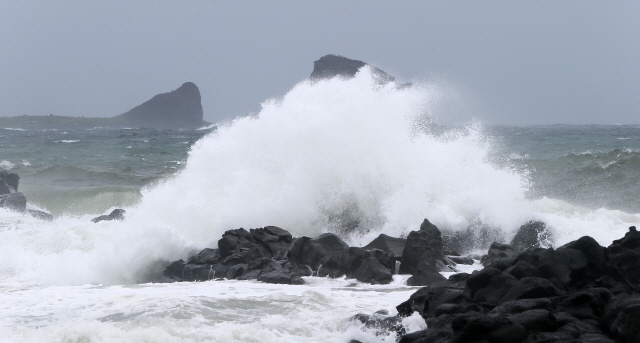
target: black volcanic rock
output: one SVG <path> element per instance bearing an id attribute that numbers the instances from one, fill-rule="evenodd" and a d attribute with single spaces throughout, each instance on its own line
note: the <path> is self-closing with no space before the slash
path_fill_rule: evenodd
<path id="1" fill-rule="evenodd" d="M 111 213 L 107 215 L 103 215 L 96 217 L 91 220 L 93 223 L 97 223 L 101 221 L 124 220 L 124 214 L 126 211 L 122 209 L 114 209 Z"/>
<path id="2" fill-rule="evenodd" d="M 313 271 L 317 270 L 323 259 L 328 257 L 338 251 L 348 249 L 349 247 L 343 240 L 336 235 L 331 233 L 325 233 L 315 238 L 311 238 L 304 236 L 299 238 L 293 242 L 287 253 L 288 260 L 301 265 L 308 265 Z"/>
<path id="3" fill-rule="evenodd" d="M 473 272 L 466 280 L 457 277 L 422 288 L 397 307 L 399 316 L 409 316 L 416 310 L 426 321 L 428 329 L 403 336 L 398 342 L 430 342 L 434 343 L 457 342 L 640 342 L 640 278 L 637 271 L 640 267 L 640 234 L 635 227 L 630 227 L 624 238 L 615 241 L 607 248 L 602 247 L 592 238 L 586 236 L 558 248 L 536 248 L 519 253 L 508 245 L 492 246 L 496 259 L 482 270 Z"/>
<path id="4" fill-rule="evenodd" d="M 18 186 L 20 178 L 17 174 L 13 173 L 9 173 L 6 171 L 0 171 L 0 195 L 14 193 L 18 191 Z"/>
<path id="5" fill-rule="evenodd" d="M 340 56 L 330 54 L 320 58 L 320 59 L 314 62 L 314 68 L 310 77 L 312 80 L 329 78 L 340 76 L 349 78 L 354 77 L 358 70 L 367 64 L 361 61 L 350 59 Z"/>
<path id="6" fill-rule="evenodd" d="M 401 257 L 406 244 L 406 239 L 392 237 L 384 234 L 380 234 L 380 235 L 368 244 L 362 248 L 366 250 L 379 249 L 392 254 L 394 256 L 399 258 Z"/>
<path id="7" fill-rule="evenodd" d="M 151 99 L 125 113 L 113 118 L 114 121 L 135 127 L 140 127 L 164 129 L 189 128 L 198 128 L 203 126 L 203 111 L 201 103 L 201 96 L 198 88 L 193 82 L 187 82 L 177 89 L 168 93 L 158 94 Z"/>
<path id="8" fill-rule="evenodd" d="M 26 206 L 27 200 L 25 196 L 21 192 L 12 193 L 3 195 L 0 195 L 0 207 L 9 209 L 14 211 L 21 212 L 26 212 Z"/>
<path id="9" fill-rule="evenodd" d="M 551 240 L 551 233 L 544 222 L 532 220 L 521 226 L 512 240 L 510 245 L 521 251 L 537 248 L 543 248 L 548 246 Z"/>
<path id="10" fill-rule="evenodd" d="M 318 60 L 314 62 L 314 69 L 310 76 L 310 80 L 330 79 L 338 76 L 346 78 L 352 78 L 360 69 L 368 64 L 364 62 L 347 58 L 340 56 L 330 54 L 322 57 Z M 395 81 L 394 77 L 376 67 L 369 65 L 371 68 L 378 82 L 383 83 Z"/>
<path id="11" fill-rule="evenodd" d="M 439 261 L 444 260 L 443 249 L 443 242 L 441 233 L 437 227 L 425 218 L 418 231 L 411 231 L 407 237 L 406 244 L 402 254 L 402 260 L 399 272 L 401 274 L 413 274 L 416 270 L 418 265 L 423 261 L 432 267 L 436 267 Z"/>

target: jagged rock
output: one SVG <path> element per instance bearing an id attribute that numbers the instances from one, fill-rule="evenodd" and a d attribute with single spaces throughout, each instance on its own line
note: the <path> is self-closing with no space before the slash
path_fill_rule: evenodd
<path id="1" fill-rule="evenodd" d="M 272 282 L 284 282 L 282 278 L 289 274 L 287 283 L 299 284 L 302 280 L 294 278 L 311 274 L 308 270 L 291 263 L 274 261 L 274 258 L 279 258 L 284 256 L 292 240 L 291 234 L 287 231 L 274 226 L 268 226 L 263 228 L 252 229 L 248 231 L 242 228 L 226 231 L 218 242 L 218 249 L 206 248 L 190 258 L 186 263 L 181 260 L 173 263 L 166 269 L 164 275 L 177 281 L 204 281 L 224 277 L 228 279 L 263 279 Z M 281 276 L 276 273 L 266 274 L 275 271 L 280 271 Z"/>
<path id="2" fill-rule="evenodd" d="M 444 257 L 442 239 L 441 233 L 437 227 L 425 219 L 421 225 L 419 231 L 413 231 L 408 235 L 406 244 L 402 254 L 402 262 L 399 269 L 400 274 L 414 274 L 419 263 L 423 261 L 432 267 L 436 267 L 437 261 L 441 261 Z"/>
<path id="3" fill-rule="evenodd" d="M 521 251 L 537 248 L 545 248 L 551 245 L 552 234 L 551 233 L 544 222 L 532 220 L 521 226 L 512 240 L 510 245 Z"/>
<path id="4" fill-rule="evenodd" d="M 101 221 L 122 220 L 124 219 L 124 214 L 126 211 L 122 209 L 115 209 L 108 215 L 103 215 L 96 217 L 91 220 L 93 223 L 97 223 Z"/>
<path id="5" fill-rule="evenodd" d="M 399 342 L 546 342 L 640 342 L 640 300 L 638 280 L 634 273 L 637 267 L 636 253 L 640 248 L 640 235 L 633 226 L 623 239 L 614 241 L 606 250 L 589 237 L 583 237 L 556 249 L 537 248 L 497 259 L 499 268 L 487 267 L 468 276 L 456 277 L 418 290 L 408 300 L 397 307 L 399 315 L 407 316 L 417 310 L 426 321 L 428 330 L 403 336 Z"/>

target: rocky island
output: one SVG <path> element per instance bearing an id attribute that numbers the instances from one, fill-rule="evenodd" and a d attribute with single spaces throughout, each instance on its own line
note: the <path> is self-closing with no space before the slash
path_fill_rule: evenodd
<path id="1" fill-rule="evenodd" d="M 167 129 L 193 129 L 203 127 L 211 124 L 203 120 L 203 111 L 201 103 L 201 96 L 198 88 L 193 82 L 186 82 L 177 89 L 170 92 L 156 95 L 151 99 L 120 115 L 109 118 L 92 118 L 61 116 L 30 116 L 0 117 L 0 128 L 12 128 L 41 130 L 46 129 L 88 129 L 97 127 L 110 128 L 144 128 Z"/>

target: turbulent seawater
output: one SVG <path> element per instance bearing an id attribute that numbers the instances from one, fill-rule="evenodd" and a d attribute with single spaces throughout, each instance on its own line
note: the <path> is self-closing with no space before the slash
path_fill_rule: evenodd
<path id="1" fill-rule="evenodd" d="M 640 126 L 484 126 L 478 123 L 447 127 L 431 120 L 430 111 L 439 96 L 429 85 L 398 89 L 393 83 L 380 85 L 366 69 L 351 80 L 336 79 L 298 84 L 280 99 L 266 101 L 260 113 L 204 130 L 165 131 L 136 129 L 112 129 L 33 131 L 0 128 L 0 168 L 21 175 L 20 189 L 27 197 L 32 208 L 50 211 L 56 218 L 50 223 L 0 209 L 0 341 L 17 342 L 346 342 L 353 338 L 366 342 L 395 342 L 395 336 L 380 336 L 348 320 L 352 315 L 386 309 L 391 312 L 415 290 L 399 275 L 391 285 L 372 286 L 345 279 L 306 278 L 306 286 L 273 285 L 247 281 L 221 281 L 163 284 L 152 283 L 168 263 L 215 244 L 225 230 L 277 225 L 297 236 L 336 232 L 353 245 L 363 245 L 381 233 L 398 237 L 418 228 L 424 217 L 446 231 L 462 230 L 479 223 L 501 232 L 501 239 L 508 241 L 520 225 L 531 219 L 543 220 L 552 229 L 555 246 L 588 234 L 604 245 L 623 235 L 629 226 L 640 223 Z M 93 224 L 89 219 L 115 208 L 127 209 L 125 221 Z M 425 321 L 412 316 L 404 322 L 408 331 L 422 329 Z"/>

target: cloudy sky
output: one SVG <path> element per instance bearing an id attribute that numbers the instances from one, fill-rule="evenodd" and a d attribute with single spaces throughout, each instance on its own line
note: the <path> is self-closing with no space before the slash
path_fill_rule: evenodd
<path id="1" fill-rule="evenodd" d="M 196 83 L 201 91 L 206 120 L 213 122 L 258 110 L 261 102 L 271 97 L 280 96 L 311 73 L 314 60 L 331 53 L 369 62 L 405 81 L 425 82 L 441 89 L 445 97 L 442 115 L 463 119 L 476 117 L 487 123 L 508 124 L 640 124 L 640 1 L 408 1 L 404 2 L 336 1 L 26 1 L 1 0 L 0 5 L 0 116 L 28 115 L 113 116 L 124 112 L 157 94 L 175 89 L 188 80 Z"/>

